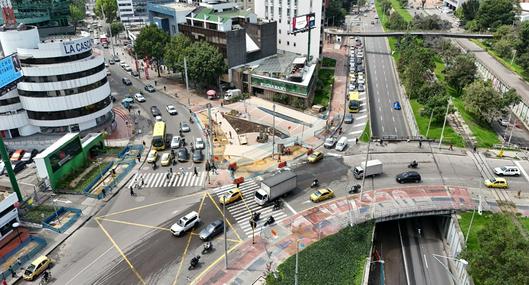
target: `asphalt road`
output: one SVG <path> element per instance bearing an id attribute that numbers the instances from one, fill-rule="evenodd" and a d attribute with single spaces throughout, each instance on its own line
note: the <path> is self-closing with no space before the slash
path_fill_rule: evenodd
<path id="1" fill-rule="evenodd" d="M 372 132 L 372 136 L 378 137 L 391 136 L 405 137 L 409 135 L 407 124 L 403 110 L 393 110 L 393 103 L 397 101 L 401 102 L 400 94 L 400 90 L 396 81 L 396 75 L 392 67 L 392 61 L 388 44 L 386 38 L 370 37 L 364 39 L 365 43 L 367 71 L 368 91 L 369 103 L 370 121 Z M 374 25 L 370 23 L 374 20 L 375 12 L 369 12 L 367 17 L 360 17 L 363 23 L 365 31 L 382 31 L 380 24 L 377 20 Z"/>

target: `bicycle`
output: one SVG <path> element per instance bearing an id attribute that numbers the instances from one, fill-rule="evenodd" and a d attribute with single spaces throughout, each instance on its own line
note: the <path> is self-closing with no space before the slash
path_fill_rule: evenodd
<path id="1" fill-rule="evenodd" d="M 51 281 L 52 275 L 51 277 L 51 272 L 48 272 L 47 278 L 44 274 L 42 277 L 39 283 L 41 285 L 45 285 L 50 283 Z"/>

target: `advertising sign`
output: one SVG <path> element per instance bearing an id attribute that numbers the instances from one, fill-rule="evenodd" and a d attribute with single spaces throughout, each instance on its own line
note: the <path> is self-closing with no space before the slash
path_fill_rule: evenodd
<path id="1" fill-rule="evenodd" d="M 82 38 L 74 41 L 64 42 L 63 43 L 63 51 L 65 55 L 72 55 L 85 52 L 90 50 L 92 47 L 92 39 L 89 37 L 85 37 L 87 38 Z"/>
<path id="2" fill-rule="evenodd" d="M 0 89 L 11 83 L 21 78 L 22 76 L 21 65 L 19 60 L 16 54 L 12 54 L 0 60 Z"/>
<path id="3" fill-rule="evenodd" d="M 308 91 L 307 86 L 291 83 L 283 81 L 275 80 L 269 78 L 265 78 L 259 77 L 252 75 L 251 82 L 252 86 L 274 91 L 282 93 L 289 93 L 298 95 L 307 96 Z"/>
<path id="4" fill-rule="evenodd" d="M 292 33 L 297 33 L 307 31 L 314 28 L 316 20 L 315 19 L 315 13 L 310 13 L 312 14 L 308 14 L 294 17 L 292 21 Z"/>

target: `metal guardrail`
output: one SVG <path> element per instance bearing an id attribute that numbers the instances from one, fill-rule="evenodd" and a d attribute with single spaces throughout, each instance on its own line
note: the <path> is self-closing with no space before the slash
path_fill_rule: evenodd
<path id="1" fill-rule="evenodd" d="M 325 33 L 332 35 L 339 36 L 347 36 L 370 37 L 401 37 L 406 35 L 421 36 L 432 36 L 454 38 L 467 38 L 486 39 L 493 38 L 493 34 L 481 33 L 457 33 L 441 31 L 413 31 L 391 32 L 341 32 L 337 31 L 325 30 Z"/>

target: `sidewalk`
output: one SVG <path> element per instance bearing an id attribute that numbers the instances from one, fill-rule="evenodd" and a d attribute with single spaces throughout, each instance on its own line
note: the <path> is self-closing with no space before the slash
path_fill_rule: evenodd
<path id="1" fill-rule="evenodd" d="M 315 242 L 337 232 L 351 223 L 356 224 L 364 222 L 374 217 L 385 217 L 416 210 L 448 210 L 452 209 L 467 210 L 473 209 L 476 205 L 469 190 L 465 188 L 454 188 L 446 189 L 442 185 L 432 186 L 407 187 L 377 190 L 375 195 L 374 191 L 362 193 L 365 200 L 361 201 L 358 194 L 343 198 L 337 199 L 306 210 L 288 218 L 279 223 L 256 234 L 254 245 L 251 239 L 237 245 L 230 249 L 229 258 L 229 266 L 226 270 L 221 259 L 199 275 L 191 284 L 251 284 L 266 274 L 266 266 L 270 263 L 273 270 L 296 251 L 295 245 L 297 240 L 301 240 L 306 247 Z M 394 205 L 403 199 L 407 201 L 398 208 Z M 370 205 L 375 205 L 376 211 L 372 212 Z"/>
<path id="2" fill-rule="evenodd" d="M 345 111 L 345 107 L 347 87 L 346 85 L 348 70 L 348 61 L 347 48 L 344 44 L 339 49 L 335 49 L 335 45 L 324 40 L 323 56 L 331 58 L 336 60 L 335 72 L 334 77 L 333 92 L 330 104 L 330 112 L 328 118 L 328 122 L 331 122 L 334 118 L 339 116 L 343 117 Z"/>

